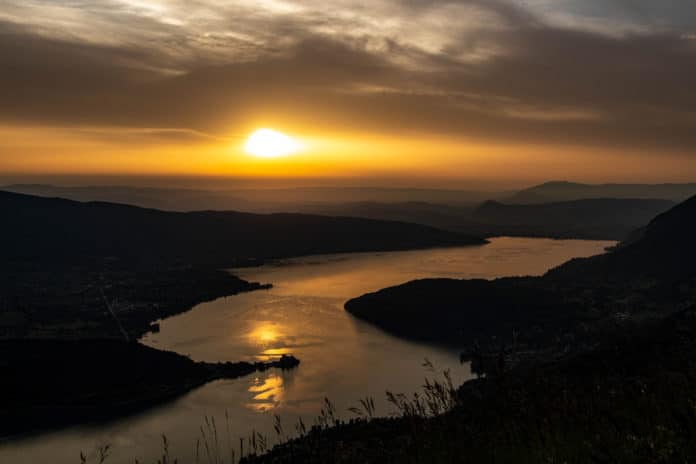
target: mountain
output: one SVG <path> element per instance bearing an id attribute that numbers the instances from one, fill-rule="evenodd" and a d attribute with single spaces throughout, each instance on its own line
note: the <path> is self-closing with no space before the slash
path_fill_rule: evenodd
<path id="1" fill-rule="evenodd" d="M 486 243 L 483 239 L 439 230 L 421 225 L 343 217 L 330 217 L 296 214 L 276 214 L 262 215 L 246 213 L 205 211 L 186 213 L 168 212 L 125 205 L 99 202 L 82 203 L 63 199 L 38 197 L 0 191 L 0 210 L 7 219 L 0 231 L 0 250 L 5 260 L 51 263 L 58 261 L 66 263 L 95 259 L 112 258 L 129 262 L 170 263 L 175 262 L 223 267 L 242 263 L 246 261 L 325 253 L 407 249 L 440 246 L 469 245 Z"/>
<path id="2" fill-rule="evenodd" d="M 695 196 L 653 219 L 646 227 L 642 229 L 611 253 L 590 258 L 573 260 L 548 273 L 548 278 L 565 279 L 620 280 L 642 278 L 683 281 L 696 277 L 696 213 L 696 198 Z"/>
<path id="3" fill-rule="evenodd" d="M 500 343 L 516 333 L 530 345 L 548 347 L 565 339 L 564 347 L 589 345 L 619 324 L 640 324 L 647 320 L 659 319 L 675 311 L 696 303 L 696 197 L 692 197 L 652 220 L 637 237 L 631 237 L 631 241 L 603 255 L 572 260 L 540 277 L 498 279 L 493 281 L 435 279 L 411 282 L 362 296 L 347 302 L 345 308 L 354 315 L 393 333 L 407 337 L 463 346 L 469 346 L 477 340 Z"/>
<path id="4" fill-rule="evenodd" d="M 174 399 L 206 383 L 219 379 L 231 379 L 274 368 L 285 370 L 298 366 L 299 360 L 289 355 L 265 362 L 210 363 L 195 362 L 186 356 L 172 352 L 162 351 L 137 343 L 114 339 L 57 340 L 53 339 L 0 339 L 0 362 L 4 375 L 0 387 L 0 394 L 6 399 L 0 411 L 0 439 L 62 426 L 113 418 L 140 411 Z"/>
<path id="5" fill-rule="evenodd" d="M 114 186 L 61 187 L 37 184 L 18 184 L 6 187 L 13 192 L 52 198 L 56 197 L 80 201 L 102 201 L 177 212 L 205 211 L 241 211 L 259 213 L 285 212 L 328 216 L 355 217 L 384 221 L 408 222 L 464 234 L 479 236 L 527 236 L 565 238 L 622 240 L 632 231 L 647 224 L 650 219 L 673 206 L 673 200 L 656 198 L 599 198 L 541 203 L 520 204 L 498 201 L 507 194 L 452 190 L 379 188 L 325 188 L 319 187 L 253 190 L 206 190 L 149 188 Z M 562 183 L 549 183 L 529 191 L 561 190 L 569 188 L 591 190 L 596 187 Z M 525 198 L 523 191 L 514 197 Z M 593 196 L 592 191 L 581 195 Z M 610 191 L 618 195 L 623 192 Z M 543 196 L 535 194 L 538 200 Z"/>
<path id="6" fill-rule="evenodd" d="M 641 199 L 617 199 L 604 198 L 537 204 L 505 204 L 494 201 L 489 201 L 480 206 L 473 214 L 473 218 L 481 224 L 477 230 L 485 229 L 484 224 L 489 226 L 491 230 L 496 230 L 509 235 L 522 235 L 610 239 L 623 239 L 632 231 L 646 224 L 657 215 L 672 208 L 675 203 L 669 200 Z"/>
<path id="7" fill-rule="evenodd" d="M 181 212 L 203 210 L 237 210 L 248 211 L 252 209 L 251 204 L 247 199 L 236 196 L 234 192 L 222 191 L 213 191 L 178 188 L 165 188 L 118 186 L 80 186 L 66 187 L 42 184 L 15 184 L 1 187 L 0 190 L 4 191 L 51 198 L 61 198 L 84 202 L 97 201 L 132 205 L 147 208 Z"/>
<path id="8" fill-rule="evenodd" d="M 326 215 L 336 215 L 385 220 L 392 220 L 422 224 L 441 229 L 457 232 L 467 232 L 476 235 L 483 235 L 485 231 L 478 229 L 476 223 L 472 218 L 473 213 L 480 203 L 469 203 L 453 204 L 433 203 L 421 201 L 399 202 L 392 203 L 371 201 L 365 202 L 330 203 L 304 205 L 300 206 L 300 211 L 310 213 Z M 476 229 L 480 232 L 472 232 Z"/>
<path id="9" fill-rule="evenodd" d="M 518 204 L 532 204 L 567 201 L 586 199 L 610 198 L 621 199 L 660 199 L 681 202 L 696 194 L 696 183 L 674 184 L 599 184 L 595 185 L 575 183 L 562 181 L 553 181 L 522 190 L 503 201 L 507 203 Z"/>
<path id="10" fill-rule="evenodd" d="M 528 236 L 562 238 L 621 240 L 634 230 L 647 224 L 652 218 L 674 206 L 674 202 L 667 200 L 643 199 L 594 199 L 542 204 L 516 205 L 490 200 L 480 205 L 454 205 L 419 202 L 386 203 L 376 202 L 354 202 L 350 203 L 302 205 L 300 211 L 326 215 L 341 215 L 374 219 L 403 221 L 427 225 L 441 229 L 483 236 Z"/>
<path id="11" fill-rule="evenodd" d="M 510 193 L 481 192 L 475 191 L 402 188 L 336 187 L 312 187 L 249 189 L 239 188 L 215 190 L 121 186 L 58 186 L 42 184 L 14 184 L 0 187 L 0 190 L 37 196 L 65 198 L 77 201 L 98 201 L 127 204 L 141 207 L 183 212 L 205 210 L 226 211 L 230 210 L 261 213 L 274 212 L 306 212 L 323 214 L 322 208 L 333 205 L 369 203 L 399 203 L 422 202 L 453 205 L 477 204 L 489 199 L 502 198 Z M 335 210 L 328 214 L 336 215 Z"/>

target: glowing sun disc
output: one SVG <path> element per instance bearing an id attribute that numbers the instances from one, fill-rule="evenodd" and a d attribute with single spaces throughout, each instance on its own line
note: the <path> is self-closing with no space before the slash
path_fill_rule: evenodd
<path id="1" fill-rule="evenodd" d="M 253 156 L 261 158 L 275 158 L 288 155 L 296 152 L 299 148 L 299 144 L 294 140 L 285 134 L 269 129 L 264 128 L 254 131 L 248 138 L 244 147 L 245 152 Z"/>

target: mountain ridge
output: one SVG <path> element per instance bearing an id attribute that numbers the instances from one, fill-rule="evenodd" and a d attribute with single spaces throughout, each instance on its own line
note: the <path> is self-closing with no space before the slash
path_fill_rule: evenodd
<path id="1" fill-rule="evenodd" d="M 696 183 L 631 184 L 612 183 L 598 184 L 587 184 L 564 181 L 550 181 L 524 189 L 504 199 L 505 203 L 530 204 L 554 202 L 598 198 L 610 198 L 625 199 L 629 198 L 642 199 L 661 199 L 681 202 L 696 194 Z"/>
<path id="2" fill-rule="evenodd" d="M 216 266 L 234 266 L 249 260 L 260 260 L 321 253 L 365 251 L 381 251 L 444 246 L 483 244 L 486 240 L 415 224 L 344 217 L 331 217 L 303 214 L 281 213 L 263 215 L 230 211 L 170 212 L 127 205 L 104 202 L 83 203 L 59 198 L 45 198 L 0 191 L 0 209 L 13 218 L 0 232 L 0 247 L 8 258 L 48 261 L 54 258 L 72 261 L 81 259 L 113 257 L 136 261 L 173 261 Z"/>

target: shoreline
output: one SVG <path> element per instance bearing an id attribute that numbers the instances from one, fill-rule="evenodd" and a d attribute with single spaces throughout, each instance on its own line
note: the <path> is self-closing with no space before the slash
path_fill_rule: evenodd
<path id="1" fill-rule="evenodd" d="M 119 340 L 23 340 L 0 340 L 0 352 L 3 356 L 2 367 L 15 374 L 10 380 L 0 385 L 0 392 L 7 401 L 7 406 L 0 408 L 0 444 L 32 437 L 67 427 L 117 419 L 165 404 L 213 381 L 240 378 L 253 373 L 273 369 L 289 370 L 298 367 L 300 360 L 291 355 L 283 355 L 276 360 L 267 362 L 235 362 L 215 363 L 195 362 L 177 353 L 159 350 L 134 342 L 127 343 Z M 93 377 L 85 379 L 80 374 L 95 363 L 106 365 L 105 369 L 90 373 Z M 37 359 L 44 364 L 37 366 Z"/>
<path id="2" fill-rule="evenodd" d="M 82 266 L 62 270 L 28 265 L 22 266 L 16 265 L 0 271 L 0 290 L 13 297 L 0 301 L 0 339 L 39 339 L 122 338 L 138 339 L 152 330 L 158 320 L 186 312 L 201 303 L 246 292 L 271 288 L 272 285 L 246 281 L 224 270 L 178 266 L 167 266 L 130 269 L 125 268 Z"/>

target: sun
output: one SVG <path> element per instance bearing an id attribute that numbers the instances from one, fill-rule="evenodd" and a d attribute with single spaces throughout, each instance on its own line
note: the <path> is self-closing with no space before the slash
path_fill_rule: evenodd
<path id="1" fill-rule="evenodd" d="M 267 128 L 261 128 L 253 132 L 248 138 L 244 147 L 245 152 L 253 156 L 260 158 L 275 158 L 288 155 L 294 153 L 300 149 L 299 143 L 283 133 Z"/>

